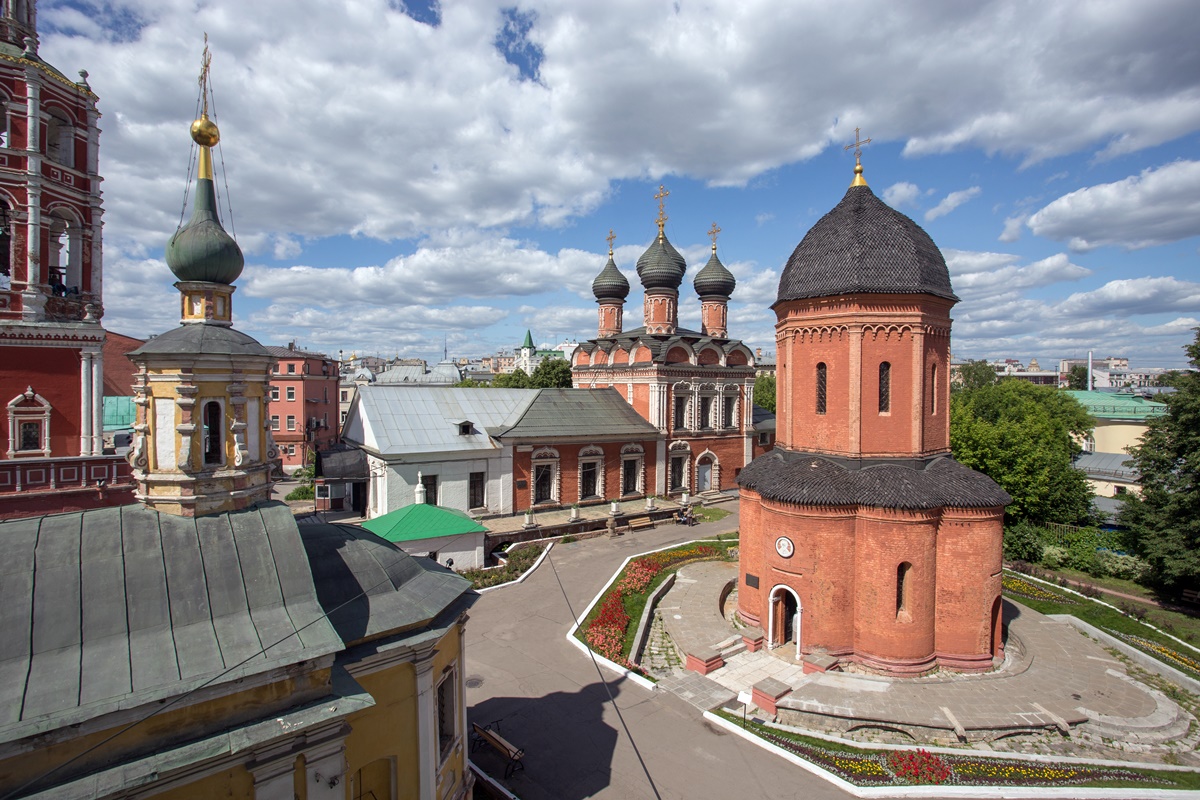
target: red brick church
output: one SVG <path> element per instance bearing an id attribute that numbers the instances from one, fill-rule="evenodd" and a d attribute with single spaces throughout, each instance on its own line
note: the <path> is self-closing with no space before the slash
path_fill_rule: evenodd
<path id="1" fill-rule="evenodd" d="M 623 307 L 631 286 L 614 262 L 610 241 L 609 260 L 592 284 L 599 310 L 598 337 L 581 344 L 572 358 L 573 385 L 577 388 L 614 388 L 644 418 L 665 436 L 657 442 L 655 486 L 645 493 L 668 495 L 696 494 L 733 488 L 739 471 L 762 451 L 755 434 L 753 405 L 754 355 L 742 341 L 727 337 L 727 305 L 737 281 L 717 256 L 715 223 L 709 233 L 713 240 L 711 257 L 692 282 L 701 304 L 701 331 L 686 330 L 678 325 L 679 289 L 688 267 L 683 256 L 672 246 L 665 233 L 666 216 L 663 201 L 669 193 L 660 186 L 657 237 L 637 261 L 637 273 L 644 289 L 644 326 L 628 330 L 623 329 Z"/>
<path id="2" fill-rule="evenodd" d="M 777 447 L 741 471 L 741 549 L 738 611 L 744 622 L 763 628 L 770 646 L 792 646 L 811 663 L 851 665 L 887 675 L 918 675 L 937 668 L 984 672 L 1001 653 L 1001 575 L 1003 511 L 1010 497 L 989 478 L 954 461 L 949 442 L 950 309 L 956 302 L 944 258 L 928 234 L 909 218 L 885 205 L 866 185 L 859 162 L 852 185 L 840 203 L 816 223 L 794 251 L 781 275 L 777 299 Z"/>

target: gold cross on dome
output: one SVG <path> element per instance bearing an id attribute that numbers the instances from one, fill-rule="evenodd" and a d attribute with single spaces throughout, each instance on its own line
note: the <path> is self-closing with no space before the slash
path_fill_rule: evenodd
<path id="1" fill-rule="evenodd" d="M 861 146 L 871 143 L 872 139 L 868 138 L 864 140 L 860 138 L 860 128 L 856 126 L 855 131 L 856 141 L 853 143 L 845 146 L 844 150 L 855 148 L 856 163 L 861 157 Z"/>
<path id="2" fill-rule="evenodd" d="M 202 53 L 201 66 L 201 70 L 198 79 L 198 83 L 201 89 L 203 113 L 207 114 L 208 95 L 207 86 L 211 60 L 211 55 L 208 43 L 207 33 L 205 31 L 204 38 L 204 48 Z"/>
<path id="3" fill-rule="evenodd" d="M 613 254 L 613 243 L 616 237 L 611 227 L 609 233 L 606 238 L 609 246 L 609 252 L 610 258 Z"/>
<path id="4" fill-rule="evenodd" d="M 666 187 L 660 183 L 659 192 L 653 196 L 659 201 L 659 207 L 658 216 L 656 220 L 659 230 L 660 239 L 664 234 L 664 226 L 668 218 L 665 212 L 665 198 L 669 196 L 670 192 L 664 188 Z"/>
<path id="5" fill-rule="evenodd" d="M 715 220 L 708 232 L 707 232 L 712 241 L 712 247 L 714 254 L 716 251 L 717 238 L 722 229 L 718 226 Z"/>

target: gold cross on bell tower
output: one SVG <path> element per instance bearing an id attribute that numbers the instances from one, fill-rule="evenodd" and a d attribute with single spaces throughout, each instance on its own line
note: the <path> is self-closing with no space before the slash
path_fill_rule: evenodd
<path id="1" fill-rule="evenodd" d="M 665 212 L 665 198 L 669 196 L 670 192 L 664 188 L 666 187 L 660 184 L 659 191 L 654 196 L 659 202 L 659 209 L 656 221 L 659 231 L 659 235 L 660 241 L 664 236 L 664 226 L 668 218 Z"/>
<path id="2" fill-rule="evenodd" d="M 717 247 L 717 238 L 722 229 L 718 226 L 715 220 L 708 232 L 707 232 L 712 241 L 712 250 L 715 254 Z"/>
<path id="3" fill-rule="evenodd" d="M 608 250 L 610 258 L 613 256 L 613 243 L 616 237 L 614 231 L 610 228 L 609 234 L 606 238 L 608 243 L 609 249 Z"/>
<path id="4" fill-rule="evenodd" d="M 856 163 L 854 170 L 855 177 L 850 186 L 868 186 L 863 176 L 863 169 L 861 164 L 862 146 L 871 143 L 872 139 L 870 138 L 863 140 L 860 135 L 860 128 L 856 126 L 855 131 L 856 139 L 854 143 L 844 146 L 844 151 L 854 148 Z"/>

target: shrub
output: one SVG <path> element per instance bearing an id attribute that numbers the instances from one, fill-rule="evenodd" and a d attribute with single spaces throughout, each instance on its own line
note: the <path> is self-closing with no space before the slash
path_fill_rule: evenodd
<path id="1" fill-rule="evenodd" d="M 1140 581 L 1147 577 L 1149 570 L 1149 565 L 1136 556 L 1114 552 L 1110 550 L 1099 550 L 1097 554 L 1097 559 L 1107 575 L 1127 580 Z"/>
<path id="2" fill-rule="evenodd" d="M 1041 530 L 1030 523 L 1023 521 L 1005 529 L 1003 536 L 1003 553 L 1005 558 L 1011 560 L 1020 560 L 1030 562 L 1039 562 L 1042 557 L 1043 546 Z"/>
<path id="3" fill-rule="evenodd" d="M 315 499 L 315 491 L 313 486 L 310 484 L 298 486 L 286 495 L 285 499 L 289 501 L 306 500 L 311 500 Z"/>
<path id="4" fill-rule="evenodd" d="M 1041 564 L 1047 568 L 1053 570 L 1061 568 L 1066 562 L 1068 554 L 1065 548 L 1057 546 L 1046 546 L 1043 550 L 1041 560 Z"/>

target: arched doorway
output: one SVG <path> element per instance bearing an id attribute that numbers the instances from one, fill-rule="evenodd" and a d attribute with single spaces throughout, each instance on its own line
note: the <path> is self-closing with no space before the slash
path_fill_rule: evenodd
<path id="1" fill-rule="evenodd" d="M 696 470 L 697 470 L 696 493 L 706 492 L 712 490 L 712 479 L 713 463 L 710 457 L 704 456 L 697 461 Z"/>
<path id="2" fill-rule="evenodd" d="M 1002 658 L 1004 654 L 1002 607 L 1002 597 L 997 596 L 993 604 L 990 616 L 991 650 L 993 658 Z"/>
<path id="3" fill-rule="evenodd" d="M 778 585 L 771 590 L 769 602 L 768 647 L 772 649 L 793 642 L 795 643 L 795 656 L 798 661 L 801 656 L 802 615 L 800 599 L 794 590 L 785 585 Z"/>

